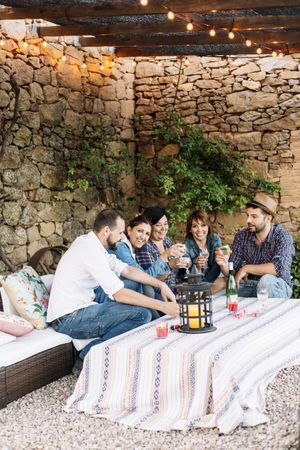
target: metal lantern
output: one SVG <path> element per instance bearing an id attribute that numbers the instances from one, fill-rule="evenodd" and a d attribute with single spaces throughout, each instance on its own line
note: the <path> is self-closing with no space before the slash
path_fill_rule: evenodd
<path id="1" fill-rule="evenodd" d="M 212 304 L 211 283 L 204 282 L 197 284 L 181 284 L 176 286 L 177 296 L 180 307 L 180 326 L 177 330 L 180 332 L 193 334 L 210 332 L 216 330 L 216 326 L 213 326 L 212 313 Z"/>

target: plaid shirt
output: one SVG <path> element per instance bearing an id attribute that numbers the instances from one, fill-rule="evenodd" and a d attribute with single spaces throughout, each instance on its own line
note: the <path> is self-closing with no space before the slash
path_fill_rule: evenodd
<path id="1" fill-rule="evenodd" d="M 150 239 L 142 248 L 138 250 L 136 254 L 136 258 L 137 262 L 141 265 L 144 270 L 146 270 L 160 257 L 160 253 L 155 243 Z M 173 288 L 176 283 L 176 277 L 179 269 L 170 269 L 170 275 L 164 280 L 168 285 L 169 287 Z M 165 237 L 163 241 L 164 248 L 166 249 L 172 247 L 172 242 L 169 237 Z"/>
<path id="2" fill-rule="evenodd" d="M 291 269 L 292 259 L 295 253 L 295 251 L 292 237 L 281 225 L 273 224 L 267 237 L 259 246 L 256 242 L 256 237 L 254 233 L 247 229 L 243 229 L 237 233 L 234 239 L 230 261 L 232 261 L 234 266 L 234 270 L 237 271 L 245 264 L 258 264 L 273 263 L 277 276 L 283 279 L 291 288 L 293 284 L 291 281 Z M 259 276 L 250 274 L 249 278 L 257 280 L 261 277 Z"/>

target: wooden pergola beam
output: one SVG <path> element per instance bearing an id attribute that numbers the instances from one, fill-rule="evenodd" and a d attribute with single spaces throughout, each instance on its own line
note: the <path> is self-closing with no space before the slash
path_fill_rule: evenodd
<path id="1" fill-rule="evenodd" d="M 222 50 L 216 46 L 186 45 L 188 46 L 167 46 L 145 47 L 123 47 L 114 49 L 116 57 L 146 57 L 153 56 L 151 57 L 168 56 L 185 56 L 189 55 L 208 56 L 222 56 L 237 55 L 237 54 L 246 56 L 247 55 L 256 54 L 256 50 L 258 46 L 248 47 L 240 45 L 225 46 Z M 291 53 L 296 53 L 300 52 L 300 44 L 292 44 L 287 46 L 274 45 L 272 48 L 263 48 L 263 54 L 271 54 L 271 50 L 284 51 L 286 54 Z"/>
<path id="2" fill-rule="evenodd" d="M 201 31 L 174 35 L 155 34 L 153 35 L 138 34 L 126 35 L 109 35 L 93 38 L 80 38 L 79 43 L 81 47 L 94 47 L 99 46 L 122 47 L 142 47 L 168 45 L 206 45 L 242 44 L 248 39 L 257 44 L 274 44 L 295 43 L 300 42 L 300 31 L 277 31 L 273 32 L 255 31 L 247 31 L 242 34 L 237 33 L 233 41 L 228 38 L 228 33 L 223 31 L 213 38 L 206 32 Z"/>
<path id="3" fill-rule="evenodd" d="M 121 0 L 117 0 L 109 4 L 90 4 L 66 6 L 61 5 L 34 7 L 30 6 L 26 7 L 4 8 L 0 8 L 0 20 L 39 19 L 52 20 L 78 18 L 91 18 L 112 16 L 121 16 L 142 14 L 163 14 L 170 10 L 176 13 L 198 13 L 228 10 L 256 9 L 271 8 L 300 7 L 300 0 L 238 0 L 212 0 L 208 3 L 207 0 L 161 0 L 163 1 L 152 0 L 147 6 L 143 6 L 135 0 L 125 3 Z"/>
<path id="4" fill-rule="evenodd" d="M 40 37 L 71 36 L 93 35 L 98 36 L 114 34 L 131 33 L 139 34 L 142 33 L 148 34 L 155 33 L 176 33 L 185 31 L 185 22 L 181 20 L 168 21 L 160 23 L 145 23 L 141 22 L 133 23 L 112 23 L 100 25 L 95 25 L 91 24 L 81 25 L 49 26 L 44 26 L 38 27 L 38 32 Z M 291 29 L 300 27 L 300 15 L 290 16 L 242 16 L 233 18 L 198 19 L 195 22 L 195 28 L 200 27 L 203 29 L 215 28 L 216 30 L 221 29 L 231 29 L 235 31 L 250 30 L 285 29 Z"/>

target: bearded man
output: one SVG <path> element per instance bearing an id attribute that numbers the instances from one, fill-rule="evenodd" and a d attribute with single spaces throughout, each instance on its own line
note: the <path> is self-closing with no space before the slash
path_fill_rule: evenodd
<path id="1" fill-rule="evenodd" d="M 246 205 L 247 223 L 247 227 L 236 234 L 233 242 L 232 251 L 229 261 L 233 262 L 238 290 L 238 295 L 242 297 L 256 297 L 258 289 L 266 289 L 269 297 L 290 298 L 292 294 L 291 267 L 292 261 L 295 251 L 292 237 L 282 226 L 271 223 L 276 214 L 277 204 L 275 200 L 264 193 L 261 192 L 256 194 L 252 201 Z M 216 260 L 225 276 L 228 276 L 228 266 L 226 260 L 218 250 L 216 253 Z"/>
<path id="2" fill-rule="evenodd" d="M 107 249 L 112 248 L 124 237 L 125 222 L 122 216 L 118 211 L 111 209 L 105 209 L 98 214 L 94 223 L 93 231 L 79 237 L 75 240 L 60 260 L 56 270 L 51 290 L 47 315 L 47 319 L 56 331 L 69 335 L 76 339 L 86 339 L 97 338 L 83 349 L 80 355 L 83 358 L 92 346 L 137 327 L 150 321 L 152 317 L 151 308 L 175 317 L 180 312 L 174 294 L 164 282 L 150 276 L 145 272 L 118 260 L 115 255 L 108 253 Z M 137 282 L 159 288 L 163 301 L 155 300 L 133 290 L 125 288 L 120 276 L 124 277 Z"/>

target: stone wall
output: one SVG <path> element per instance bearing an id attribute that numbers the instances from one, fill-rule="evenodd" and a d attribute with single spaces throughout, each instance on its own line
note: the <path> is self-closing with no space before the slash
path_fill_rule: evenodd
<path id="1" fill-rule="evenodd" d="M 300 188 L 299 183 L 300 163 L 300 53 L 279 58 L 265 57 L 190 57 L 183 66 L 179 82 L 176 109 L 184 115 L 186 122 L 202 128 L 208 137 L 222 139 L 229 148 L 238 150 L 246 156 L 248 165 L 260 174 L 280 183 L 282 188 L 279 211 L 277 222 L 281 223 L 295 235 L 300 229 Z M 137 135 L 139 150 L 148 158 L 154 157 L 155 147 L 149 143 L 148 137 L 154 120 L 159 119 L 167 107 L 173 104 L 175 91 L 178 80 L 179 61 L 175 58 L 144 59 L 140 58 L 136 67 L 136 105 L 135 112 L 140 115 L 140 125 Z M 244 225 L 246 217 L 242 214 L 233 216 L 218 215 L 217 222 L 219 231 L 226 241 L 231 242 L 236 229 Z"/>
<path id="2" fill-rule="evenodd" d="M 26 37 L 26 46 L 24 39 L 24 27 L 20 26 L 21 32 L 16 38 L 4 33 L 4 43 L 0 48 L 0 111 L 7 124 L 13 113 L 15 96 L 9 81 L 10 74 L 14 70 L 21 89 L 21 103 L 18 119 L 5 152 L 0 161 L 0 237 L 5 254 L 14 264 L 20 266 L 38 249 L 47 245 L 68 244 L 79 234 L 89 229 L 93 222 L 96 212 L 109 203 L 102 192 L 93 187 L 86 191 L 66 192 L 63 184 L 66 174 L 66 165 L 71 153 L 79 144 L 84 131 L 103 122 L 112 126 L 116 132 L 117 140 L 111 143 L 112 151 L 124 141 L 133 153 L 137 142 L 139 151 L 151 159 L 155 148 L 147 141 L 153 124 L 173 102 L 178 77 L 179 63 L 177 58 L 138 58 L 136 67 L 132 60 L 112 59 L 111 53 L 93 49 L 81 50 L 66 42 L 51 42 L 45 47 L 40 39 Z M 300 54 L 277 58 L 264 57 L 226 58 L 189 57 L 189 65 L 185 65 L 180 79 L 176 109 L 182 112 L 187 123 L 198 125 L 211 137 L 219 138 L 246 155 L 248 164 L 260 173 L 281 184 L 280 208 L 277 220 L 295 234 L 299 231 L 300 215 L 299 177 L 300 171 L 300 73 L 299 68 Z M 227 216 L 218 215 L 217 221 L 219 232 L 230 243 L 235 230 L 245 224 L 243 215 Z M 134 112 L 142 118 L 142 125 L 134 129 L 132 118 Z M 134 180 L 129 177 L 127 181 L 132 188 Z M 6 270 L 0 261 L 0 273 Z"/>
<path id="3" fill-rule="evenodd" d="M 21 94 L 19 115 L 4 155 L 0 160 L 0 237 L 4 252 L 14 265 L 19 266 L 26 262 L 35 251 L 48 245 L 69 244 L 75 237 L 91 227 L 96 213 L 108 203 L 104 195 L 95 188 L 91 188 L 86 192 L 79 190 L 71 192 L 65 190 L 66 164 L 71 153 L 78 145 L 85 130 L 97 126 L 102 122 L 112 126 L 115 130 L 118 141 L 109 143 L 114 150 L 121 142 L 126 142 L 131 150 L 134 151 L 134 137 L 131 119 L 134 112 L 134 94 L 133 90 L 134 72 L 133 61 L 115 60 L 113 64 L 109 54 L 102 54 L 96 50 L 82 51 L 64 43 L 49 43 L 46 47 L 40 39 L 27 39 L 27 44 L 22 40 L 5 36 L 4 42 L 0 49 L 0 112 L 8 125 L 13 112 L 15 96 L 9 81 L 11 73 L 15 71 Z M 0 261 L 0 273 L 6 269 Z"/>

